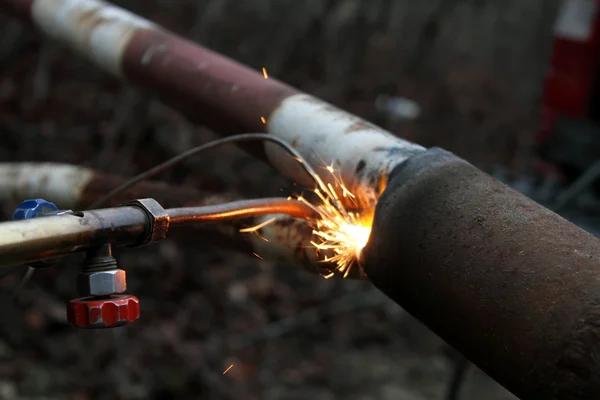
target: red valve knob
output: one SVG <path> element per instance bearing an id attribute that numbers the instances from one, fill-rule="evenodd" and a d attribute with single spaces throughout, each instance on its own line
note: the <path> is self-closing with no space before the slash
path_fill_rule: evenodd
<path id="1" fill-rule="evenodd" d="M 134 321 L 138 319 L 140 315 L 140 308 L 138 298 L 132 295 L 113 295 L 104 297 L 87 297 L 70 300 L 67 306 L 67 319 L 70 324 L 80 328 L 109 328 L 121 326 Z"/>

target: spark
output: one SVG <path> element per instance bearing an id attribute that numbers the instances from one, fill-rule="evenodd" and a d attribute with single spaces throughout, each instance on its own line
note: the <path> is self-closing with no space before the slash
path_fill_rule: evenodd
<path id="1" fill-rule="evenodd" d="M 267 123 L 266 118 L 263 116 L 260 117 L 262 123 L 265 124 Z"/>
<path id="2" fill-rule="evenodd" d="M 224 376 L 233 366 L 233 364 L 231 364 L 223 373 Z"/>
<path id="3" fill-rule="evenodd" d="M 254 251 L 253 255 L 262 260 L 264 260 L 264 258 L 260 256 L 260 255 L 255 252 Z"/>
<path id="4" fill-rule="evenodd" d="M 321 218 L 309 221 L 313 229 L 312 233 L 317 238 L 310 243 L 319 251 L 334 253 L 330 256 L 325 255 L 322 261 L 335 264 L 334 270 L 323 276 L 330 279 L 337 271 L 345 278 L 349 275 L 352 266 L 367 243 L 371 232 L 370 223 L 363 219 L 359 213 L 349 212 L 342 207 L 337 207 L 331 202 L 331 198 L 338 198 L 334 190 L 328 186 L 329 192 L 326 197 L 319 196 L 322 201 L 314 207 Z"/>
<path id="5" fill-rule="evenodd" d="M 267 78 L 269 77 L 267 71 L 265 67 L 262 68 L 263 75 L 265 79 L 269 79 Z"/>
<path id="6" fill-rule="evenodd" d="M 332 265 L 325 268 L 327 272 L 324 277 L 329 278 L 337 274 L 347 278 L 360 253 L 367 243 L 371 232 L 371 222 L 367 215 L 372 216 L 369 212 L 365 213 L 349 211 L 341 200 L 346 200 L 356 207 L 355 197 L 342 181 L 341 176 L 337 175 L 332 163 L 325 166 L 325 170 L 333 177 L 333 183 L 325 183 L 319 175 L 314 176 L 316 185 L 312 192 L 316 197 L 313 202 L 302 195 L 289 196 L 288 200 L 295 199 L 305 204 L 315 211 L 317 217 L 307 219 L 307 222 L 312 229 L 313 238 L 310 242 L 320 256 L 320 262 Z M 252 232 L 257 234 L 260 229 L 276 221 L 276 216 L 255 226 L 240 230 L 240 232 Z M 306 161 L 295 157 L 300 164 Z"/>
<path id="7" fill-rule="evenodd" d="M 326 253 L 320 261 L 334 264 L 333 270 L 329 269 L 329 273 L 323 276 L 330 279 L 337 272 L 346 278 L 349 274 L 362 249 L 366 246 L 371 232 L 371 221 L 360 213 L 348 211 L 340 199 L 335 187 L 330 183 L 325 184 L 320 178 L 313 192 L 319 200 L 315 202 L 308 201 L 304 196 L 296 196 L 296 199 L 308 205 L 315 210 L 319 217 L 308 221 L 316 240 L 310 241 L 318 252 Z M 335 184 L 342 193 L 342 197 L 352 201 L 355 197 L 342 182 L 341 176 L 336 176 L 332 163 L 324 168 L 333 176 Z"/>
<path id="8" fill-rule="evenodd" d="M 269 242 L 269 240 L 261 235 L 258 231 L 256 231 L 254 232 L 259 239 L 265 242 Z"/>
<path id="9" fill-rule="evenodd" d="M 258 231 L 260 229 L 270 224 L 276 220 L 276 218 L 274 217 L 270 219 L 259 224 L 248 228 L 240 229 L 240 232 L 245 233 Z"/>

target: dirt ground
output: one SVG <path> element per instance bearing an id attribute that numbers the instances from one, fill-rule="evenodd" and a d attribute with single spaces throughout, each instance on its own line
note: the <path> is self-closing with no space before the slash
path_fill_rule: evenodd
<path id="1" fill-rule="evenodd" d="M 13 303 L 10 297 L 21 275 L 13 273 L 0 280 L 0 399 L 242 399 L 442 400 L 452 374 L 452 351 L 436 336 L 365 282 L 329 280 L 251 256 L 174 238 L 148 248 L 118 251 L 119 264 L 127 270 L 129 292 L 140 297 L 143 319 L 125 328 L 102 331 L 79 331 L 65 325 L 65 303 L 76 296 L 75 283 L 79 259 L 73 256 L 53 268 L 38 272 Z M 442 67 L 422 63 L 429 58 L 427 36 L 410 51 L 404 48 L 392 16 L 410 12 L 427 23 L 433 17 L 405 4 L 405 9 L 391 1 L 204 1 L 128 1 L 118 2 L 155 21 L 256 68 L 266 66 L 271 74 L 426 146 L 442 146 L 483 167 L 500 163 L 516 170 L 526 165 L 536 121 L 536 93 L 545 61 L 536 59 L 515 69 L 526 50 L 513 53 L 512 73 L 461 56 Z M 129 177 L 187 148 L 216 136 L 213 132 L 194 126 L 147 94 L 111 78 L 61 46 L 45 41 L 27 26 L 0 15 L 0 161 L 50 161 L 77 164 Z M 164 181 L 255 197 L 277 193 L 279 179 L 269 167 L 229 147 L 161 175 Z M 471 368 L 460 398 L 509 400 L 513 397 L 478 369 Z M 420 105 L 423 114 L 415 121 L 401 121 L 377 106 L 380 94 L 412 98 Z M 436 17 L 442 28 L 459 17 L 447 10 Z M 547 48 L 548 32 L 530 40 L 532 47 Z M 539 1 L 519 2 L 533 14 Z M 513 84 L 529 73 L 528 89 Z M 15 204 L 2 204 L 6 220 Z"/>

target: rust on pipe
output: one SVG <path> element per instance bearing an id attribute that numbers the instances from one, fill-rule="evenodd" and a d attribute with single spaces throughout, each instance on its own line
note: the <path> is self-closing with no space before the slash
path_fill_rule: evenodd
<path id="1" fill-rule="evenodd" d="M 389 171 L 411 155 L 424 150 L 421 146 L 405 141 L 378 127 L 312 96 L 305 94 L 273 78 L 265 79 L 264 75 L 190 41 L 158 28 L 136 30 L 124 50 L 121 64 L 124 76 L 131 81 L 155 91 L 167 102 L 195 120 L 199 120 L 221 132 L 266 131 L 288 142 L 302 154 L 310 164 L 323 170 L 330 165 L 338 170 L 344 184 L 355 196 L 360 208 L 372 208 L 386 183 Z M 256 150 L 280 171 L 309 187 L 313 185 L 299 165 L 281 149 L 271 143 L 266 143 Z M 336 184 L 336 180 L 326 172 L 323 177 L 328 183 Z"/>
<path id="2" fill-rule="evenodd" d="M 117 195 L 106 204 L 106 206 L 117 206 L 133 199 L 150 197 L 156 199 L 164 208 L 183 206 L 197 206 L 216 201 L 221 202 L 232 201 L 232 196 L 225 194 L 217 194 L 193 188 L 180 185 L 174 185 L 162 182 L 154 181 L 145 181 Z M 112 175 L 96 172 L 93 180 L 83 189 L 79 198 L 79 207 L 85 208 L 106 193 L 128 180 L 119 176 Z"/>
<path id="3" fill-rule="evenodd" d="M 377 206 L 371 237 L 362 254 L 362 264 L 371 281 L 380 289 L 521 399 L 583 400 L 600 398 L 600 255 L 600 241 L 563 218 L 492 178 L 468 163 L 445 151 L 433 149 L 411 159 L 391 175 L 389 184 Z"/>
<path id="4" fill-rule="evenodd" d="M 266 129 L 261 117 L 267 118 L 279 105 L 283 99 L 300 92 L 299 91 L 272 78 L 266 80 L 262 74 L 219 54 L 166 31 L 157 29 L 140 29 L 132 37 L 127 46 L 122 59 L 123 74 L 132 82 L 144 87 L 150 88 L 169 103 L 174 104 L 193 118 L 208 123 L 221 131 L 226 129 L 232 132 L 260 132 Z"/>
<path id="5" fill-rule="evenodd" d="M 44 33 L 71 46 L 105 70 L 156 91 L 170 104 L 193 118 L 202 119 L 215 128 L 230 127 L 239 130 L 255 130 L 264 116 L 267 131 L 288 141 L 312 163 L 335 163 L 347 185 L 365 208 L 377 206 L 372 237 L 363 254 L 365 271 L 377 286 L 522 399 L 555 399 L 566 400 L 600 398 L 599 356 L 600 244 L 595 238 L 454 156 L 429 152 L 359 118 L 244 67 L 173 34 L 131 13 L 97 0 L 0 0 L 17 11 L 31 7 L 32 22 Z M 311 234 L 288 219 L 279 223 L 294 227 L 282 253 L 290 256 Z M 270 146 L 263 146 L 268 160 L 292 177 L 299 167 Z M 271 237 L 281 237 L 283 230 L 274 230 Z"/>
<path id="6" fill-rule="evenodd" d="M 79 166 L 57 163 L 0 163 L 0 202 L 17 204 L 25 199 L 41 197 L 56 203 L 58 207 L 65 209 L 84 209 L 95 200 L 127 180 L 124 178 Z M 111 199 L 107 206 L 116 206 L 134 199 L 150 197 L 155 199 L 164 207 L 172 207 L 192 205 L 201 205 L 213 198 L 213 194 L 189 187 L 172 185 L 160 182 L 145 181 L 132 188 L 127 190 Z M 223 202 L 232 200 L 229 196 L 221 195 L 215 201 Z"/>
<path id="7" fill-rule="evenodd" d="M 9 3 L 29 7 L 32 20 L 35 26 L 48 36 L 65 43 L 106 71 L 154 91 L 168 104 L 182 111 L 190 118 L 204 123 L 220 131 L 226 130 L 231 133 L 264 130 L 285 140 L 298 150 L 313 166 L 333 165 L 346 186 L 354 195 L 359 209 L 372 210 L 387 181 L 387 176 L 391 170 L 412 155 L 424 151 L 423 147 L 403 140 L 382 129 L 319 99 L 301 92 L 270 77 L 266 79 L 262 74 L 168 31 L 145 19 L 101 0 L 0 0 L 0 4 Z M 314 183 L 307 180 L 298 164 L 273 144 L 251 146 L 282 172 L 311 188 Z M 335 186 L 337 179 L 324 172 L 324 179 Z"/>
<path id="8" fill-rule="evenodd" d="M 192 119 L 201 121 L 216 129 L 228 127 L 230 133 L 265 130 L 295 147 L 309 163 L 323 173 L 322 180 L 332 185 L 340 196 L 347 190 L 354 194 L 353 201 L 349 201 L 350 197 L 342 196 L 349 203 L 344 205 L 362 216 L 370 214 L 392 168 L 424 148 L 398 138 L 386 131 L 314 97 L 305 94 L 272 78 L 267 79 L 260 73 L 174 34 L 139 16 L 101 0 L 0 0 L 0 4 L 14 3 L 29 9 L 33 25 L 47 36 L 65 44 L 106 71 L 120 78 L 134 82 L 155 92 L 172 106 L 179 109 Z M 297 226 L 297 222 L 285 218 L 265 228 L 267 233 L 273 237 L 270 246 L 280 249 L 283 256 L 289 259 L 289 254 L 315 252 L 310 243 L 312 231 Z M 297 161 L 273 143 L 259 145 L 253 152 L 261 153 L 280 171 L 312 189 L 314 185 Z M 334 177 L 325 169 L 326 165 L 334 168 L 338 176 Z M 344 184 L 343 188 L 338 184 L 340 176 Z M 316 260 L 310 253 L 309 259 Z"/>

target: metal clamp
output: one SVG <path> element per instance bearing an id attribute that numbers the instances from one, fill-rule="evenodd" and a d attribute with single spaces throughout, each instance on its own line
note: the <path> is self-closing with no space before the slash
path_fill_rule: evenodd
<path id="1" fill-rule="evenodd" d="M 133 206 L 138 207 L 145 211 L 149 218 L 150 226 L 146 238 L 140 243 L 135 244 L 129 247 L 139 247 L 165 239 L 168 231 L 170 220 L 168 213 L 165 210 L 157 201 L 151 198 L 147 198 L 145 199 L 139 199 L 125 204 L 122 206 Z"/>

